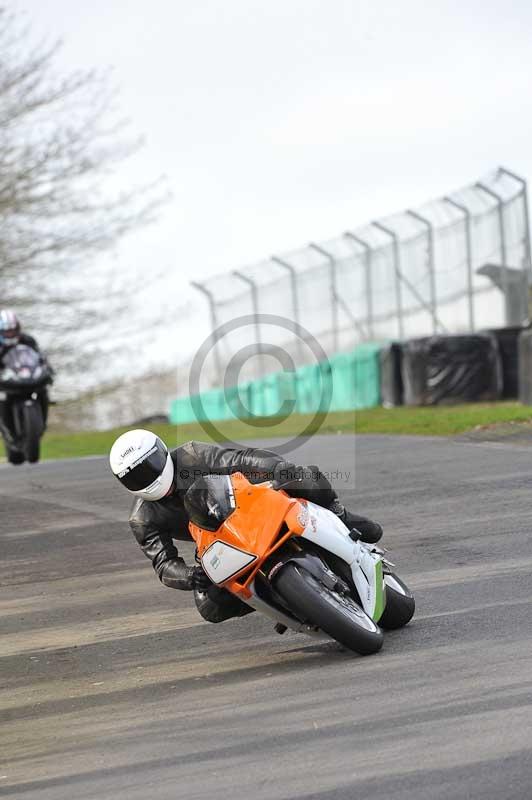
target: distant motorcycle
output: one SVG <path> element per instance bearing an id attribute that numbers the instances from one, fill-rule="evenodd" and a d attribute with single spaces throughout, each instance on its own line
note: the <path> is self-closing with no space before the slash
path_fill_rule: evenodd
<path id="1" fill-rule="evenodd" d="M 45 429 L 45 410 L 48 403 L 47 386 L 53 382 L 51 369 L 41 355 L 28 345 L 19 344 L 9 349 L 3 357 L 0 372 L 0 400 L 7 404 L 1 432 L 4 440 L 8 460 L 14 464 L 22 464 L 25 460 L 31 463 L 38 462 L 40 455 L 40 441 Z"/>
<path id="2" fill-rule="evenodd" d="M 382 549 L 363 542 L 345 526 L 334 513 L 311 502 L 287 496 L 280 485 L 270 482 L 252 485 L 240 472 L 229 476 L 210 475 L 198 478 L 185 495 L 185 505 L 190 517 L 189 529 L 196 544 L 198 557 L 209 579 L 275 621 L 277 631 L 282 634 L 288 628 L 309 634 L 325 634 L 352 650 L 364 655 L 377 652 L 383 644 L 383 629 L 395 629 L 405 626 L 414 615 L 415 602 L 411 591 L 394 572 Z"/>

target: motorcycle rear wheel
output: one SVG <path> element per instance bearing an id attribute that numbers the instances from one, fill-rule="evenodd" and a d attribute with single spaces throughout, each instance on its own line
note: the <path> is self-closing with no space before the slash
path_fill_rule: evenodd
<path id="1" fill-rule="evenodd" d="M 352 598 L 340 594 L 326 587 L 302 567 L 289 562 L 280 570 L 275 582 L 276 591 L 286 602 L 288 606 L 301 620 L 316 626 L 347 648 L 362 655 L 377 653 L 383 645 L 383 634 L 379 627 Z"/>
<path id="2" fill-rule="evenodd" d="M 41 406 L 37 403 L 33 403 L 29 405 L 24 404 L 22 411 L 23 424 L 24 428 L 24 447 L 26 460 L 31 463 L 35 463 L 39 461 L 40 453 L 40 440 L 43 430 L 43 419 Z"/>

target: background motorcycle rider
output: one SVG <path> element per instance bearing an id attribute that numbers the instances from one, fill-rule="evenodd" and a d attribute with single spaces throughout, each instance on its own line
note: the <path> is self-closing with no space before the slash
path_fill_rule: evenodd
<path id="1" fill-rule="evenodd" d="M 0 312 L 0 370 L 3 366 L 3 360 L 9 349 L 19 344 L 27 345 L 40 354 L 43 363 L 47 363 L 46 358 L 41 352 L 35 338 L 22 331 L 20 322 L 14 311 L 3 308 Z M 8 399 L 0 400 L 0 431 L 8 446 L 12 441 L 13 435 L 10 403 Z M 44 422 L 46 426 L 49 404 L 47 391 L 43 389 L 41 396 L 41 402 Z M 25 460 L 21 455 L 21 461 Z"/>
<path id="2" fill-rule="evenodd" d="M 110 465 L 113 473 L 136 498 L 129 517 L 129 524 L 138 543 L 164 585 L 183 590 L 194 590 L 195 602 L 200 613 L 207 621 L 218 622 L 248 613 L 253 610 L 229 592 L 212 584 L 200 566 L 188 566 L 178 553 L 173 540 L 192 541 L 188 527 L 189 518 L 185 506 L 185 495 L 196 479 L 203 475 L 241 472 L 252 484 L 271 479 L 280 482 L 287 493 L 306 499 L 334 511 L 351 530 L 364 541 L 377 542 L 383 534 L 380 524 L 347 511 L 341 503 L 330 483 L 317 467 L 300 467 L 285 461 L 273 452 L 254 448 L 236 449 L 195 441 L 191 441 L 169 452 L 162 440 L 150 431 L 133 430 L 123 434 L 115 441 L 110 452 Z"/>

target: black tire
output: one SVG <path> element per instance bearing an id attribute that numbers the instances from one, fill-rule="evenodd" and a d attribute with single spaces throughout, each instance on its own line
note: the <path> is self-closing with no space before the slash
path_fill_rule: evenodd
<path id="1" fill-rule="evenodd" d="M 26 459 L 29 463 L 34 463 L 38 462 L 40 455 L 40 440 L 43 430 L 43 423 L 42 410 L 39 404 L 35 403 L 28 405 L 24 404 L 22 411 L 23 424 L 24 428 L 24 447 Z"/>
<path id="2" fill-rule="evenodd" d="M 386 586 L 386 604 L 384 612 L 379 621 L 379 625 L 383 628 L 389 630 L 397 629 L 405 626 L 412 619 L 415 609 L 415 600 L 413 595 L 406 585 L 398 576 L 393 573 L 384 573 L 384 579 Z"/>
<path id="3" fill-rule="evenodd" d="M 275 583 L 275 589 L 298 618 L 318 627 L 345 647 L 362 655 L 375 654 L 383 645 L 383 634 L 378 625 L 372 621 L 352 598 L 344 597 L 327 588 L 302 567 L 289 561 L 278 573 Z"/>

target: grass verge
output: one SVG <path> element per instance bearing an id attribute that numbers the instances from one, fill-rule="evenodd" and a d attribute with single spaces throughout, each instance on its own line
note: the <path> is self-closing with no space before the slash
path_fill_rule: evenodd
<path id="1" fill-rule="evenodd" d="M 456 435 L 478 427 L 510 422 L 532 422 L 532 408 L 512 402 L 418 408 L 403 407 L 392 409 L 377 408 L 353 412 L 336 412 L 326 415 L 315 434 L 342 433 L 395 434 L 445 436 Z M 159 435 L 172 447 L 194 438 L 207 441 L 223 441 L 222 435 L 236 442 L 254 438 L 284 437 L 297 435 L 310 423 L 313 415 L 294 415 L 285 420 L 271 419 L 259 421 L 258 427 L 239 421 L 216 423 L 220 435 L 210 437 L 199 424 L 188 424 L 177 427 L 172 425 L 154 425 L 149 428 Z M 64 458 L 107 454 L 116 436 L 128 428 L 118 428 L 107 431 L 70 433 L 50 432 L 45 435 L 42 444 L 42 459 Z"/>

